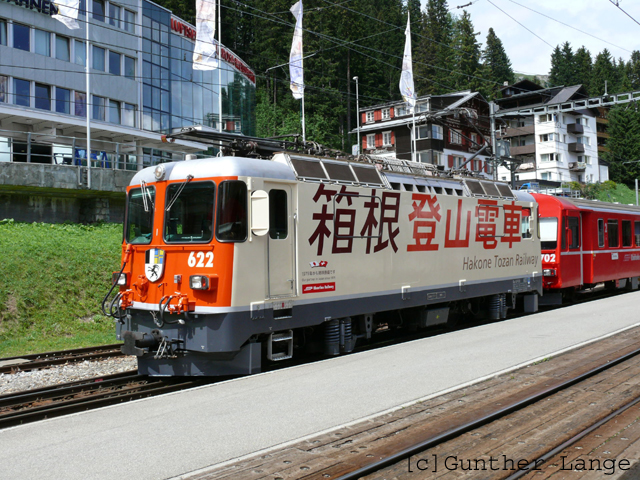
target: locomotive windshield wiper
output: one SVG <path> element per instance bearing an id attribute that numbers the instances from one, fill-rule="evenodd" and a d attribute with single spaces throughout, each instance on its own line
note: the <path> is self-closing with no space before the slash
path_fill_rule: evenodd
<path id="1" fill-rule="evenodd" d="M 188 174 L 186 180 L 182 183 L 177 191 L 171 200 L 166 208 L 166 211 L 169 211 L 183 190 L 187 183 L 188 183 L 194 178 L 193 175 Z"/>
<path id="2" fill-rule="evenodd" d="M 141 182 L 141 186 L 142 196 L 144 207 L 145 212 L 149 212 L 149 208 L 148 201 L 149 200 L 151 203 L 152 208 L 154 208 L 155 207 L 151 193 L 146 187 L 146 182 L 142 181 Z M 148 200 L 147 199 L 147 194 L 148 196 Z"/>

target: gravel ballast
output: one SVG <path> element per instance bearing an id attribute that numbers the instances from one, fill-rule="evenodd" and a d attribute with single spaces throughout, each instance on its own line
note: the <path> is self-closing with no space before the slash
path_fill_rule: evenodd
<path id="1" fill-rule="evenodd" d="M 92 378 L 120 373 L 137 369 L 137 361 L 135 356 L 124 356 L 95 361 L 85 361 L 38 370 L 8 374 L 0 374 L 0 395 L 50 386 Z"/>

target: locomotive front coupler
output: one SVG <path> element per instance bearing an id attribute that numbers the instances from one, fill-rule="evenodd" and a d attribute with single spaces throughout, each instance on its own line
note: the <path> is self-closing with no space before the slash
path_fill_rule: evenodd
<path id="1" fill-rule="evenodd" d="M 146 353 L 145 349 L 148 348 L 151 350 L 159 347 L 164 340 L 164 337 L 159 330 L 155 329 L 149 333 L 145 332 L 140 332 L 124 331 L 122 334 L 123 341 L 124 343 L 121 348 L 122 354 L 129 355 L 142 356 Z"/>

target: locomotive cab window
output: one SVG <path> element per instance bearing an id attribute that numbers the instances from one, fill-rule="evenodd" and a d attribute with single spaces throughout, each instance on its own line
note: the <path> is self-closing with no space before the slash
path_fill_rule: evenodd
<path id="1" fill-rule="evenodd" d="M 635 242 L 635 246 L 640 246 L 640 223 L 639 221 L 635 221 L 634 224 L 634 230 Z"/>
<path id="2" fill-rule="evenodd" d="M 540 218 L 539 225 L 541 245 L 542 250 L 556 250 L 557 246 L 558 228 L 558 219 L 554 217 L 544 217 Z"/>
<path id="3" fill-rule="evenodd" d="M 153 221 L 155 198 L 155 188 L 151 187 L 131 189 L 128 197 L 127 208 L 127 218 L 125 226 L 125 241 L 132 244 L 150 244 L 153 231 Z"/>
<path id="4" fill-rule="evenodd" d="M 199 243 L 210 242 L 213 237 L 213 217 L 215 194 L 215 184 L 211 182 L 199 182 L 193 183 L 186 181 L 172 184 L 167 187 L 165 214 L 164 237 L 166 243 Z"/>
<path id="5" fill-rule="evenodd" d="M 287 193 L 283 190 L 269 190 L 269 234 L 271 239 L 286 239 L 288 235 L 288 218 Z"/>
<path id="6" fill-rule="evenodd" d="M 625 247 L 631 247 L 633 239 L 632 241 L 631 221 L 629 220 L 622 220 L 622 246 Z"/>
<path id="7" fill-rule="evenodd" d="M 531 208 L 522 208 L 521 227 L 521 234 L 523 239 L 532 238 L 531 225 L 530 226 L 531 212 Z"/>
<path id="8" fill-rule="evenodd" d="M 245 183 L 241 181 L 224 181 L 219 186 L 216 227 L 216 237 L 219 241 L 228 242 L 242 242 L 246 240 L 248 231 L 247 220 L 247 188 Z"/>
<path id="9" fill-rule="evenodd" d="M 608 240 L 608 248 L 615 248 L 619 246 L 618 224 L 618 220 L 607 220 Z"/>

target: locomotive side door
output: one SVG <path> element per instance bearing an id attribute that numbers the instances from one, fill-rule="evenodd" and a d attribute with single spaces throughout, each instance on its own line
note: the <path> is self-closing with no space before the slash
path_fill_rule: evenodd
<path id="1" fill-rule="evenodd" d="M 294 264 L 295 227 L 293 206 L 292 189 L 290 185 L 269 183 L 265 182 L 264 187 L 268 194 L 269 200 L 269 232 L 267 236 L 268 280 L 267 288 L 267 298 L 278 298 L 294 296 L 296 282 Z"/>

